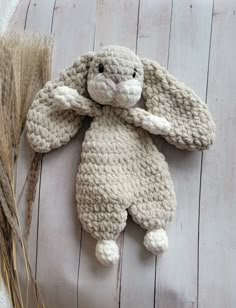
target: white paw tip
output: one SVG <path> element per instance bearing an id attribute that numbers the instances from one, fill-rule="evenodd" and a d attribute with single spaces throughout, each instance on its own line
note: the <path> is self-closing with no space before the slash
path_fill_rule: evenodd
<path id="1" fill-rule="evenodd" d="M 169 133 L 169 132 L 171 128 L 171 123 L 165 119 L 163 118 L 157 117 L 155 116 L 153 121 L 156 125 L 156 128 L 159 129 L 160 133 L 162 134 Z"/>
<path id="2" fill-rule="evenodd" d="M 143 121 L 143 126 L 152 133 L 155 134 L 160 134 L 164 135 L 169 133 L 171 129 L 171 123 L 165 119 L 154 115 L 150 115 L 150 116 L 145 117 Z"/>
<path id="3" fill-rule="evenodd" d="M 61 87 L 57 87 L 53 92 L 54 98 L 54 103 L 58 105 L 61 109 L 70 109 L 73 102 L 74 101 L 75 101 L 78 96 L 78 92 L 76 90 L 66 86 L 59 86 Z"/>
<path id="4" fill-rule="evenodd" d="M 119 249 L 117 243 L 113 240 L 101 240 L 97 242 L 96 249 L 95 253 L 97 258 L 102 264 L 107 266 L 115 264 L 119 259 Z"/>
<path id="5" fill-rule="evenodd" d="M 168 238 L 164 229 L 156 229 L 158 230 L 153 230 L 147 231 L 145 236 L 144 239 L 144 245 L 147 249 L 148 250 L 154 254 L 154 255 L 162 253 L 168 248 Z"/>
<path id="6" fill-rule="evenodd" d="M 165 119 L 162 119 L 162 126 L 163 132 L 164 130 L 167 134 L 171 129 L 171 123 Z"/>
<path id="7" fill-rule="evenodd" d="M 54 91 L 54 93 L 58 95 L 71 96 L 77 96 L 78 94 L 78 92 L 74 89 L 67 86 L 61 86 L 57 87 Z"/>

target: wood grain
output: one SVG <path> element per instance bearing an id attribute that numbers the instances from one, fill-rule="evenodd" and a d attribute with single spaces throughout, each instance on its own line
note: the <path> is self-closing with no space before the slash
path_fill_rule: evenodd
<path id="1" fill-rule="evenodd" d="M 235 61 L 236 39 L 236 1 L 222 1 L 216 0 L 214 4 L 211 46 L 209 69 L 209 76 L 207 102 L 209 107 L 213 114 L 217 127 L 217 138 L 215 144 L 210 151 L 204 153 L 202 168 L 201 199 L 201 215 L 199 235 L 200 235 L 199 268 L 199 308 L 215 307 L 216 308 L 227 307 L 231 308 L 236 307 L 236 296 L 235 292 L 236 278 L 236 269 L 235 265 L 236 253 L 236 230 L 235 225 L 236 209 L 235 205 L 236 195 L 236 145 L 234 136 L 236 121 L 236 111 L 235 98 L 236 94 L 235 81 L 236 59 Z"/>
<path id="2" fill-rule="evenodd" d="M 95 44 L 96 48 L 106 45 L 111 44 L 116 44 L 125 46 L 135 50 L 137 30 L 138 14 L 139 1 L 135 0 L 129 0 L 125 1 L 117 0 L 119 1 L 111 0 L 97 0 L 97 11 Z"/>
<path id="3" fill-rule="evenodd" d="M 156 292 L 155 303 L 156 307 L 187 308 L 197 307 L 198 248 L 198 216 L 201 163 L 201 153 L 196 153 L 178 150 L 173 147 L 163 142 L 162 150 L 170 167 L 170 172 L 174 182 L 178 205 L 176 215 L 174 220 L 170 225 L 168 230 L 169 240 L 169 248 L 167 252 L 161 256 L 157 258 L 156 279 Z M 211 25 L 212 2 L 194 1 L 185 1 L 173 1 L 172 17 L 169 52 L 168 67 L 169 71 L 179 79 L 185 82 L 197 92 L 200 97 L 205 98 L 207 79 L 207 67 L 209 51 L 209 44 Z"/>
<path id="4" fill-rule="evenodd" d="M 232 308 L 236 307 L 236 298 L 234 288 L 236 284 L 236 274 L 234 262 L 236 256 L 235 207 L 236 191 L 235 187 L 236 167 L 234 134 L 236 122 L 235 96 L 236 42 L 236 2 L 232 0 L 215 0 L 213 9 L 213 0 L 206 1 L 202 0 L 158 0 L 115 0 L 55 0 L 45 1 L 21 0 L 11 23 L 11 29 L 23 29 L 48 33 L 52 30 L 55 37 L 55 46 L 53 56 L 53 77 L 70 64 L 81 54 L 108 44 L 120 44 L 129 47 L 140 55 L 157 61 L 168 68 L 171 73 L 194 89 L 202 99 L 206 99 L 217 125 L 217 141 L 208 153 L 190 153 L 178 150 L 157 138 L 153 139 L 166 156 L 174 183 L 178 202 L 178 206 L 175 219 L 168 228 L 169 250 L 162 256 L 155 258 L 144 249 L 142 242 L 145 231 L 129 220 L 125 231 L 119 240 L 121 255 L 119 264 L 109 269 L 99 264 L 95 257 L 95 242 L 90 235 L 83 231 L 77 218 L 75 198 L 75 178 L 80 158 L 81 145 L 88 122 L 76 137 L 65 147 L 44 156 L 41 181 L 40 194 L 37 194 L 29 245 L 30 258 L 37 275 L 47 308 L 89 308 L 138 307 L 179 308 L 219 308 L 223 307 Z M 20 218 L 24 220 L 25 194 L 23 186 L 29 168 L 30 152 L 24 135 L 20 147 L 20 156 L 17 166 L 17 195 L 21 197 L 19 204 Z"/>
<path id="5" fill-rule="evenodd" d="M 147 0 L 140 0 L 140 8 L 139 21 L 137 43 L 137 52 L 140 57 L 147 57 L 151 59 L 155 60 L 165 67 L 167 66 L 170 34 L 172 7 L 172 0 L 163 0 L 159 1 Z"/>
<path id="6" fill-rule="evenodd" d="M 143 243 L 143 239 L 146 231 L 142 229 L 130 219 L 125 230 L 122 267 L 121 284 L 121 292 L 120 297 L 121 307 L 131 307 L 135 301 L 135 307 L 153 307 L 155 294 L 155 257 L 144 248 Z M 159 1 L 155 2 L 148 0 L 150 1 L 141 1 L 140 4 L 137 43 L 137 51 L 138 55 L 159 61 L 163 65 L 167 65 L 170 26 L 171 20 L 171 1 Z M 155 138 L 155 143 L 160 144 L 159 138 Z"/>
<path id="7" fill-rule="evenodd" d="M 30 0 L 21 0 L 18 4 L 18 5 L 15 12 L 12 17 L 12 19 L 11 19 L 7 30 L 12 31 L 22 31 L 26 28 L 25 27 L 28 11 L 28 9 L 30 4 Z"/>
<path id="8" fill-rule="evenodd" d="M 40 0 L 34 0 L 29 2 L 28 8 L 27 15 L 25 19 L 25 28 L 26 32 L 38 32 L 48 34 L 50 34 L 51 30 L 51 26 L 53 13 L 54 5 L 55 0 L 44 1 Z"/>

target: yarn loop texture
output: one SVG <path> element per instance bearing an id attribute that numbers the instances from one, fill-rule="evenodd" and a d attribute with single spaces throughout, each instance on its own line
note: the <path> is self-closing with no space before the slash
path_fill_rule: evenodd
<path id="1" fill-rule="evenodd" d="M 150 134 L 160 135 L 178 148 L 190 150 L 205 150 L 213 143 L 215 135 L 215 125 L 207 107 L 193 91 L 177 80 L 156 62 L 146 59 L 141 59 L 130 50 L 120 46 L 107 46 L 94 53 L 89 53 L 82 56 L 70 67 L 62 72 L 56 81 L 49 81 L 37 95 L 28 114 L 26 126 L 28 140 L 34 151 L 47 152 L 68 143 L 82 125 L 84 116 L 93 117 L 90 127 L 87 131 L 82 145 L 81 162 L 79 166 L 76 182 L 76 196 L 79 219 L 84 229 L 97 239 L 96 256 L 105 265 L 114 264 L 119 258 L 119 250 L 115 241 L 125 227 L 128 213 L 132 216 L 133 220 L 147 231 L 144 240 L 145 247 L 155 254 L 165 251 L 169 245 L 165 229 L 172 218 L 176 207 L 176 198 L 167 163 L 164 157 L 153 143 Z M 145 101 L 146 110 L 135 106 L 142 94 Z"/>

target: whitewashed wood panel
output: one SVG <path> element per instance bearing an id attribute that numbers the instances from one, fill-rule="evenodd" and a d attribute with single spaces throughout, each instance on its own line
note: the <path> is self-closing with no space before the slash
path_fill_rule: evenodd
<path id="1" fill-rule="evenodd" d="M 81 228 L 77 216 L 75 197 L 75 180 L 80 157 L 81 141 L 83 134 L 78 134 L 69 144 L 62 148 L 45 155 L 43 160 L 39 210 L 39 227 L 37 279 L 41 288 L 45 303 L 49 308 L 66 307 L 77 307 L 77 283 L 80 249 L 80 244 Z M 55 38 L 55 44 L 53 56 L 53 78 L 64 68 L 72 63 L 84 51 L 91 50 L 93 46 L 94 28 L 94 23 L 93 10 L 95 13 L 95 3 L 93 0 L 89 5 L 88 1 L 83 0 L 79 1 L 55 1 L 52 29 Z"/>
<path id="2" fill-rule="evenodd" d="M 129 0 L 125 1 L 117 0 L 119 1 L 111 0 L 97 0 L 97 11 L 95 44 L 96 48 L 106 45 L 112 44 L 116 44 L 125 46 L 135 50 L 136 45 L 137 25 L 138 21 L 138 17 L 139 1 L 135 0 Z"/>
<path id="3" fill-rule="evenodd" d="M 25 28 L 26 32 L 38 32 L 48 34 L 50 34 L 51 30 L 51 26 L 53 13 L 54 4 L 55 0 L 49 0 L 45 1 L 41 0 L 33 0 L 29 2 L 29 3 L 27 11 L 27 15 L 25 21 Z"/>
<path id="4" fill-rule="evenodd" d="M 157 1 L 149 0 L 140 0 L 140 9 L 138 31 L 137 52 L 140 57 L 147 57 L 151 59 L 155 60 L 165 67 L 167 66 L 168 55 L 169 45 L 169 41 L 171 21 L 172 5 L 172 0 L 161 0 Z"/>
<path id="5" fill-rule="evenodd" d="M 120 259 L 119 263 L 110 268 L 103 267 L 97 260 L 95 256 L 95 249 L 96 241 L 92 239 L 90 235 L 83 231 L 82 239 L 81 256 L 78 286 L 78 306 L 82 308 L 93 307 L 100 308 L 111 308 L 119 306 L 120 282 L 121 269 L 122 265 L 122 257 Z M 96 27 L 95 42 L 95 50 L 104 45 L 114 44 L 123 45 L 128 47 L 135 51 L 136 45 L 137 24 L 138 12 L 138 1 L 131 0 L 125 1 L 99 1 L 97 3 Z M 123 243 L 123 235 L 121 235 L 119 241 L 120 251 L 122 256 Z M 93 296 L 90 295 L 92 291 Z"/>
<path id="6" fill-rule="evenodd" d="M 155 298 L 155 258 L 151 253 L 147 251 L 143 245 L 143 239 L 146 231 L 142 229 L 130 219 L 129 220 L 125 232 L 124 241 L 122 266 L 121 285 L 121 291 L 120 300 L 122 308 L 128 307 L 132 307 L 135 302 L 135 307 L 153 307 Z M 171 17 L 171 9 L 172 5 L 171 1 L 155 1 L 150 0 L 140 2 L 137 44 L 137 51 L 138 55 L 159 61 L 163 65 L 167 66 L 167 61 L 169 41 L 169 36 Z M 154 138 L 156 143 L 159 141 L 158 138 Z"/>
<path id="7" fill-rule="evenodd" d="M 9 25 L 9 22 L 11 18 L 12 18 L 18 4 L 18 0 L 0 0 L 0 33 L 1 33 L 5 32 Z"/>
<path id="8" fill-rule="evenodd" d="M 170 225 L 168 230 L 169 240 L 169 250 L 161 256 L 157 258 L 156 279 L 156 307 L 187 308 L 197 307 L 198 245 L 198 215 L 201 162 L 201 153 L 194 153 L 175 149 L 174 147 L 163 142 L 162 148 L 170 167 L 170 171 L 174 182 L 178 205 L 176 215 L 174 220 Z M 171 73 L 194 89 L 202 99 L 205 99 L 206 86 L 207 80 L 207 68 L 209 49 L 209 44 L 211 25 L 212 1 L 174 1 L 173 2 L 168 68 Z"/>
<path id="9" fill-rule="evenodd" d="M 7 31 L 20 31 L 24 30 L 27 16 L 27 12 L 30 1 L 31 0 L 21 0 L 19 2 L 15 12 L 14 13 L 8 27 Z"/>
<path id="10" fill-rule="evenodd" d="M 236 307 L 236 299 L 234 288 L 236 284 L 236 274 L 234 265 L 236 236 L 234 228 L 235 208 L 235 144 L 232 133 L 235 129 L 236 111 L 233 102 L 236 93 L 234 84 L 236 37 L 236 4 L 234 0 L 215 0 L 213 16 L 212 43 L 210 56 L 209 79 L 207 102 L 217 124 L 217 140 L 215 146 L 203 155 L 202 174 L 201 179 L 201 153 L 189 153 L 178 150 L 155 138 L 155 142 L 163 151 L 169 164 L 177 195 L 178 205 L 176 216 L 168 228 L 169 242 L 169 249 L 163 256 L 155 258 L 145 250 L 142 243 L 145 232 L 129 219 L 126 229 L 119 241 L 122 256 L 120 263 L 111 268 L 102 267 L 95 257 L 95 242 L 90 235 L 83 231 L 77 218 L 75 198 L 75 178 L 80 157 L 81 144 L 88 122 L 71 143 L 61 149 L 44 156 L 40 196 L 36 196 L 32 228 L 29 243 L 29 252 L 33 270 L 37 269 L 37 275 L 47 308 L 126 307 L 207 308 Z M 164 66 L 168 66 L 170 72 L 190 86 L 204 99 L 207 86 L 208 60 L 210 40 L 213 0 L 176 1 L 132 0 L 127 1 L 89 0 L 63 1 L 21 0 L 11 23 L 11 29 L 23 30 L 25 25 L 27 31 L 53 32 L 55 36 L 55 46 L 53 56 L 53 77 L 75 60 L 80 54 L 106 44 L 120 44 L 129 47 L 140 55 L 156 60 Z M 20 145 L 20 156 L 17 167 L 17 195 L 21 197 L 19 204 L 20 218 L 24 221 L 25 191 L 21 194 L 29 167 L 30 152 L 24 135 Z M 201 185 L 200 229 L 198 230 L 199 197 L 200 181 Z M 39 230 L 37 224 L 39 203 Z M 39 244 L 37 249 L 37 231 Z M 29 307 L 35 307 L 30 301 Z"/>
<path id="11" fill-rule="evenodd" d="M 236 281 L 236 269 L 235 265 L 236 255 L 236 230 L 235 226 L 236 218 L 236 146 L 235 138 L 236 122 L 236 106 L 235 102 L 236 92 L 235 82 L 236 60 L 235 56 L 236 44 L 236 1 L 224 1 L 216 0 L 214 4 L 212 33 L 207 102 L 213 114 L 217 127 L 217 136 L 215 144 L 209 152 L 204 153 L 201 189 L 201 205 L 199 267 L 199 308 L 206 308 L 210 307 L 219 308 L 225 307 L 230 308 L 236 307 L 236 295 L 235 291 Z"/>
<path id="12" fill-rule="evenodd" d="M 66 0 L 57 0 L 55 4 L 55 9 L 54 14 L 52 31 L 55 36 L 55 46 L 53 56 L 53 77 L 56 77 L 62 69 L 67 67 L 73 63 L 80 55 L 89 51 L 93 50 L 94 40 L 96 8 L 96 0 L 78 0 L 74 1 Z"/>

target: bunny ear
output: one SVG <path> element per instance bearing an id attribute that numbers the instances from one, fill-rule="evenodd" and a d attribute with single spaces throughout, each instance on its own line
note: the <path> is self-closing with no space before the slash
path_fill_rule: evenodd
<path id="1" fill-rule="evenodd" d="M 56 104 L 53 103 L 53 90 L 60 86 L 67 86 L 77 90 L 80 95 L 88 96 L 87 89 L 87 77 L 89 65 L 94 53 L 89 53 L 84 55 L 83 55 L 70 67 L 62 72 L 57 80 L 47 82 L 43 89 L 38 92 L 27 115 L 26 127 L 27 133 L 27 138 L 31 146 L 35 151 L 44 153 L 56 148 L 58 148 L 69 142 L 72 137 L 76 134 L 82 123 L 83 117 L 79 116 L 74 110 L 61 110 L 57 108 Z"/>
<path id="2" fill-rule="evenodd" d="M 194 150 L 203 150 L 208 148 L 213 143 L 215 135 L 215 125 L 205 103 L 189 88 L 183 83 L 175 79 L 167 70 L 163 68 L 156 62 L 146 59 L 141 59 L 144 67 L 144 82 L 142 95 L 146 101 L 146 106 L 149 112 L 164 118 L 170 122 L 172 126 L 170 133 L 163 137 L 170 143 L 181 149 Z"/>

